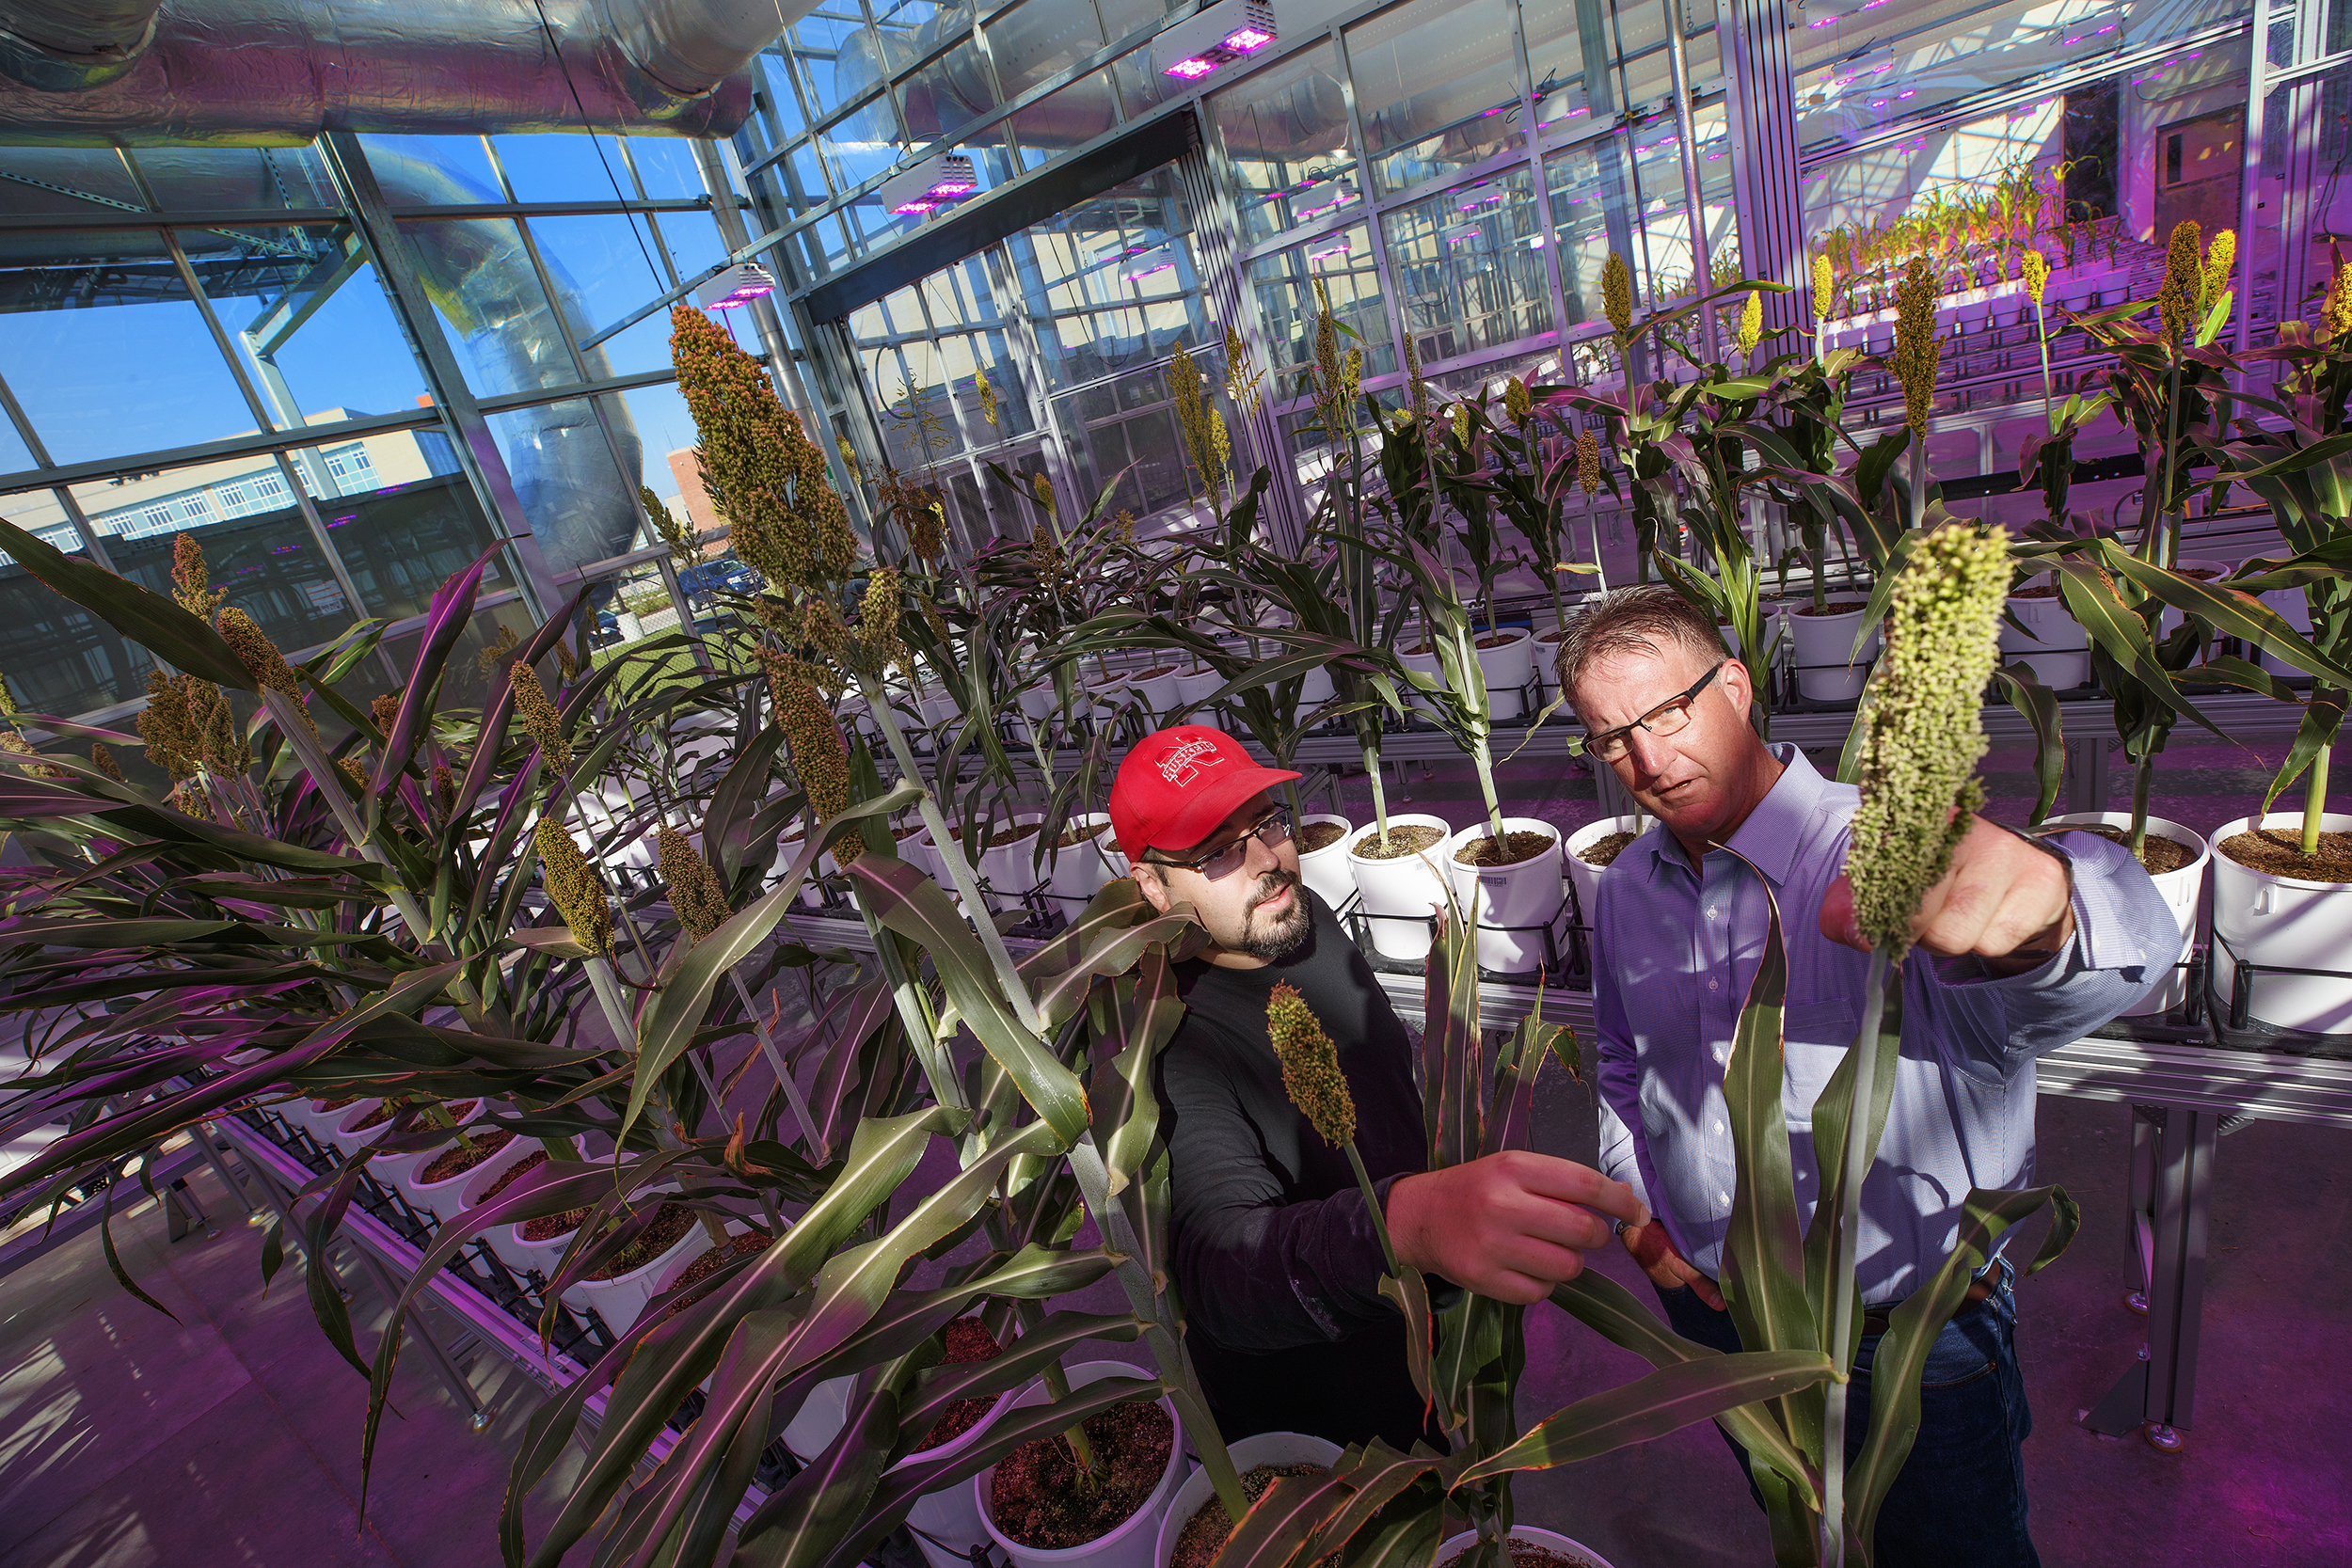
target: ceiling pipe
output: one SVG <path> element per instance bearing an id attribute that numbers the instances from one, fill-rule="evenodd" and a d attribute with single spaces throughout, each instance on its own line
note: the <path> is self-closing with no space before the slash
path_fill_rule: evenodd
<path id="1" fill-rule="evenodd" d="M 0 8 L 0 73 L 42 92 L 71 92 L 98 87 L 128 72 L 153 38 L 160 0 L 13 0 Z"/>
<path id="2" fill-rule="evenodd" d="M 395 134 L 533 133 L 585 130 L 707 137 L 730 135 L 750 115 L 753 56 L 815 5 L 809 0 L 166 0 L 147 20 L 142 41 L 122 42 L 138 0 L 100 0 L 106 27 L 83 20 L 79 34 L 57 20 L 77 12 L 71 0 L 0 0 L 0 143 L 96 146 L 296 146 L 329 131 Z M 100 64 L 74 80 L 72 61 L 82 56 Z"/>

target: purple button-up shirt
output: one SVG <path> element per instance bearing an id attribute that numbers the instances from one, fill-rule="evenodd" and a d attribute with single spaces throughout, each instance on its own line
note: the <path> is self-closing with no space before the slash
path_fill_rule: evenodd
<path id="1" fill-rule="evenodd" d="M 1742 1004 L 1768 933 L 1767 882 L 1779 908 L 1788 959 L 1784 1102 L 1798 1200 L 1807 1218 L 1820 1193 L 1811 1140 L 1812 1106 L 1857 1033 L 1869 957 L 1821 936 L 1818 910 L 1847 858 L 1857 789 L 1823 779 L 1794 746 L 1773 746 L 1785 772 L 1730 841 L 1695 869 L 1661 823 L 1625 848 L 1601 879 L 1595 923 L 1601 1169 L 1638 1187 L 1688 1261 L 1718 1277 L 1736 1178 L 1723 1079 Z M 2062 851 L 2072 863 L 2076 932 L 2063 950 L 2037 970 L 1994 978 L 1975 959 L 1906 961 L 1902 1044 L 1894 1098 L 1878 1158 L 1864 1185 L 1857 1272 L 1865 1303 L 1890 1304 L 1930 1281 L 1955 1243 L 1967 1192 L 2030 1185 L 2034 1169 L 2036 1057 L 2106 1022 L 2144 993 L 2179 951 L 2175 918 L 2126 848 L 2087 832 L 2064 835 Z"/>

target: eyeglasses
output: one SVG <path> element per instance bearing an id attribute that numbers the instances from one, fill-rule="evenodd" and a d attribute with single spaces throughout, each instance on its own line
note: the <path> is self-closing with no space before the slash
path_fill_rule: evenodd
<path id="1" fill-rule="evenodd" d="M 1263 843 L 1271 849 L 1278 849 L 1292 839 L 1292 826 L 1288 809 L 1278 807 L 1234 840 L 1206 855 L 1189 860 L 1161 856 L 1155 849 L 1147 858 L 1148 863 L 1189 869 L 1212 881 L 1222 879 L 1242 867 L 1247 861 L 1248 847 L 1253 839 Z"/>
<path id="2" fill-rule="evenodd" d="M 1658 736 L 1670 736 L 1683 730 L 1690 722 L 1692 705 L 1728 660 L 1720 661 L 1689 688 L 1629 724 L 1586 736 L 1581 750 L 1609 763 L 1619 760 L 1629 752 L 1632 732 L 1638 728 Z"/>

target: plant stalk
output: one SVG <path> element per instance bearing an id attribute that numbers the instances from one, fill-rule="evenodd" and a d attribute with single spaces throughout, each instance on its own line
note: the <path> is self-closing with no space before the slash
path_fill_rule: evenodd
<path id="1" fill-rule="evenodd" d="M 2135 858 L 2143 860 L 2149 813 L 2149 802 L 2153 768 L 2153 754 L 2145 754 L 2136 760 L 2132 798 L 2132 816 L 2129 847 Z"/>
<path id="2" fill-rule="evenodd" d="M 1851 1264 L 1859 1223 L 1867 1125 L 1874 1098 L 1878 1039 L 1891 968 L 1890 954 L 1883 942 L 1873 948 L 1864 993 L 1864 1009 L 1855 1048 L 1858 1052 L 1842 1167 L 1844 1188 L 1836 1250 Z M 1825 1392 L 1823 1463 L 1823 1560 L 1833 1568 L 1845 1568 L 1847 1533 L 1845 1526 L 1845 1439 L 1851 1375 L 1848 1348 L 1851 1341 L 1859 1289 L 1846 1290 L 1842 1278 L 1834 1277 L 1831 1334 L 1828 1347 L 1835 1370 Z"/>
<path id="3" fill-rule="evenodd" d="M 2301 852 L 2307 859 L 2317 854 L 2328 787 L 2332 743 L 2321 745 L 2312 761 L 2303 813 L 2300 847 Z"/>

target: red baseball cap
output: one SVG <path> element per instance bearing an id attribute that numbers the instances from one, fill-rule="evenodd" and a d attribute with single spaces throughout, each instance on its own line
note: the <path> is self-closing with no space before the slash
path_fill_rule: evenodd
<path id="1" fill-rule="evenodd" d="M 1123 853 L 1138 862 L 1147 848 L 1173 851 L 1198 847 L 1226 817 L 1255 795 L 1301 777 L 1300 773 L 1263 767 L 1231 736 L 1208 725 L 1184 724 L 1158 731 L 1136 744 L 1120 763 L 1109 795 L 1108 815 Z"/>

